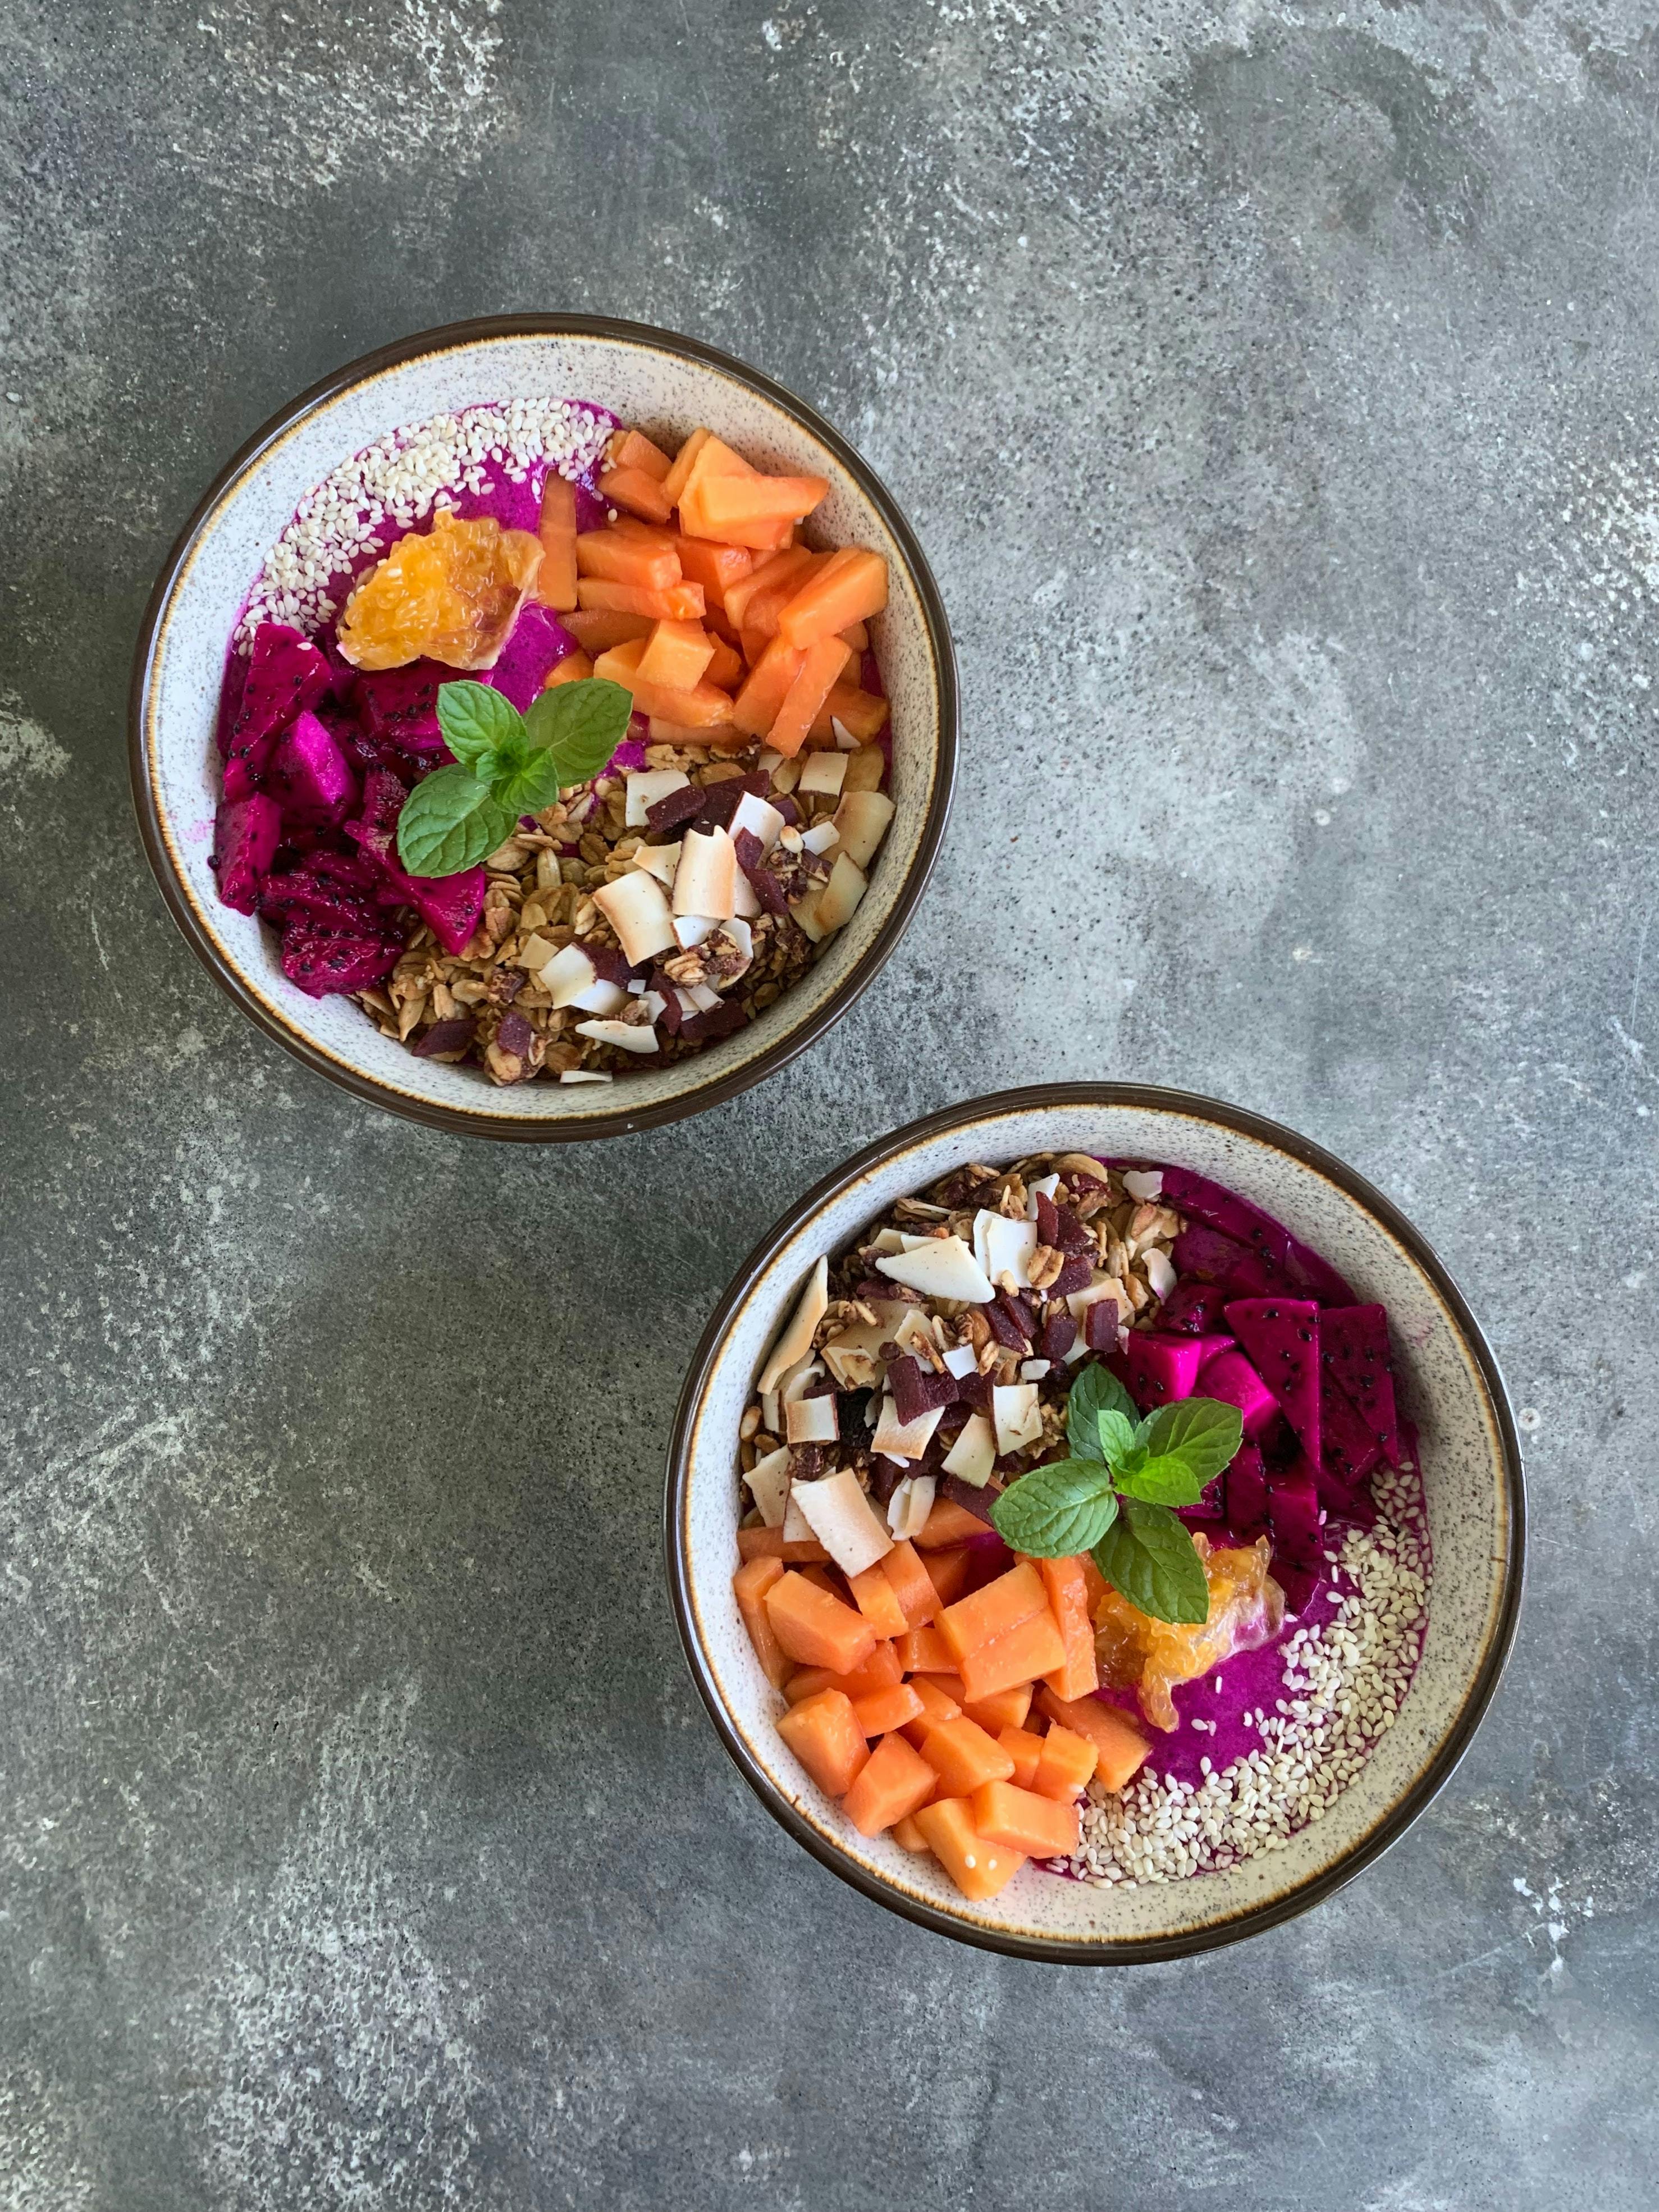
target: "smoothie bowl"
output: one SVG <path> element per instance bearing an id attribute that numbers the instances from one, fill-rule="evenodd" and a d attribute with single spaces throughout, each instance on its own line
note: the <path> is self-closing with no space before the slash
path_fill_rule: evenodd
<path id="1" fill-rule="evenodd" d="M 1497 1369 L 1462 1299 L 1424 1241 L 1382 1196 L 1320 1148 L 1253 1115 L 1179 1093 L 1117 1085 L 1011 1092 L 931 1117 L 866 1151 L 799 1204 L 747 1264 L 706 1332 L 683 1395 L 671 1461 L 667 1537 L 672 1596 L 696 1680 L 729 1752 L 769 1812 L 825 1864 L 879 1902 L 945 1934 L 1027 1956 L 1085 1963 L 1156 1959 L 1237 1939 L 1317 1903 L 1398 1838 L 1452 1771 L 1495 1690 L 1519 1608 L 1524 1506 L 1518 1448 Z"/>
<path id="2" fill-rule="evenodd" d="M 830 427 L 765 378 L 696 342 L 622 323 L 544 316 L 454 325 L 361 361 L 293 404 L 228 465 L 158 580 L 135 665 L 131 736 L 135 796 L 149 854 L 173 912 L 211 973 L 253 1018 L 313 1067 L 395 1111 L 476 1133 L 542 1140 L 598 1136 L 672 1120 L 755 1083 L 819 1035 L 877 973 L 902 932 L 941 839 L 955 757 L 956 678 L 942 607 L 916 543 L 881 483 Z"/>

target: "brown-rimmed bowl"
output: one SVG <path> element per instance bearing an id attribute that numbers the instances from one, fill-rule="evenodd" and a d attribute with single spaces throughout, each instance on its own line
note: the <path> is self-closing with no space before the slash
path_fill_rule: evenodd
<path id="1" fill-rule="evenodd" d="M 1235 1941 L 1290 1918 L 1331 1895 L 1400 1837 L 1450 1776 L 1493 1696 L 1516 1628 L 1522 1575 L 1525 1497 L 1518 1441 L 1497 1365 L 1464 1299 L 1423 1237 L 1382 1194 L 1316 1144 L 1247 1110 L 1173 1091 L 1125 1084 L 1065 1084 L 991 1096 L 928 1116 L 866 1148 L 812 1190 L 764 1238 L 722 1299 L 692 1359 L 670 1449 L 665 1534 L 671 1595 L 692 1674 L 727 1752 L 769 1812 L 823 1864 L 875 1901 L 928 1929 L 994 1950 L 1059 1963 L 1127 1963 L 1180 1956 Z M 1424 1656 L 1395 1724 L 1344 1794 L 1283 1847 L 1188 1881 L 1103 1888 L 1025 1867 L 994 1900 L 969 1903 L 931 1859 L 858 1834 L 791 1755 L 774 1727 L 783 1704 L 757 1662 L 731 1592 L 737 1553 L 738 1424 L 766 1353 L 819 1255 L 834 1255 L 902 1197 L 970 1161 L 1001 1164 L 1033 1152 L 1076 1151 L 1187 1166 L 1254 1200 L 1347 1276 L 1361 1300 L 1382 1299 L 1390 1310 L 1402 1411 L 1418 1427 L 1434 1561 Z"/>
<path id="2" fill-rule="evenodd" d="M 134 798 L 145 848 L 171 913 L 212 977 L 252 1020 L 309 1066 L 361 1097 L 436 1127 L 529 1142 L 591 1139 L 662 1124 L 730 1097 L 775 1072 L 823 1033 L 875 977 L 897 944 L 922 891 L 944 833 L 954 771 L 958 705 L 954 658 L 942 602 L 919 545 L 892 496 L 850 445 L 813 409 L 758 372 L 699 341 L 648 326 L 595 317 L 544 313 L 473 320 L 422 333 L 349 364 L 285 406 L 226 465 L 192 516 L 159 574 L 140 635 L 130 696 L 130 757 Z M 282 975 L 274 932 L 219 903 L 209 863 L 220 772 L 212 735 L 226 648 L 247 590 L 301 498 L 337 465 L 390 430 L 480 402 L 542 396 L 595 400 L 636 426 L 675 441 L 702 422 L 764 467 L 825 476 L 832 486 L 812 525 L 825 543 L 866 543 L 889 556 L 890 604 L 872 629 L 891 708 L 895 816 L 860 908 L 804 979 L 740 1033 L 655 1071 L 631 1073 L 611 1085 L 492 1086 L 481 1070 L 418 1059 L 378 1029 L 348 998 L 307 999 Z"/>

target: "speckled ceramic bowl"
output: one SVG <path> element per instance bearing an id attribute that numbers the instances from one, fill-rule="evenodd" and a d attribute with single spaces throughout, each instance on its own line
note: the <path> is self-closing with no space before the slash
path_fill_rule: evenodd
<path id="1" fill-rule="evenodd" d="M 1237 1940 L 1306 1910 L 1349 1880 L 1403 1832 L 1452 1771 L 1492 1696 L 1514 1632 L 1522 1583 L 1524 1503 L 1519 1447 L 1498 1369 L 1464 1301 L 1429 1247 L 1386 1198 L 1320 1147 L 1262 1118 L 1201 1097 L 1141 1086 L 1070 1085 L 1002 1094 L 931 1116 L 865 1150 L 805 1198 L 764 1240 L 720 1304 L 694 1359 L 678 1413 L 671 1455 L 666 1537 L 672 1600 L 694 1675 L 725 1745 L 767 1809 L 823 1863 L 870 1897 L 928 1928 L 988 1948 L 1055 1962 L 1120 1963 L 1176 1956 Z M 789 1753 L 773 1725 L 781 1704 L 756 1661 L 732 1597 L 738 1426 L 757 1370 L 819 1254 L 833 1255 L 893 1203 L 963 1164 L 1068 1150 L 1158 1159 L 1200 1172 L 1255 1200 L 1333 1263 L 1365 1298 L 1387 1303 L 1399 1357 L 1401 1407 L 1419 1428 L 1434 1563 L 1425 1654 L 1395 1725 L 1323 1819 L 1279 1849 L 1218 1873 L 1169 1884 L 1106 1890 L 1026 1868 L 988 1904 L 963 1899 L 930 1858 L 860 1836 Z"/>
<path id="2" fill-rule="evenodd" d="M 729 1097 L 772 1073 L 822 1034 L 875 976 L 899 940 L 931 869 L 945 828 L 954 768 L 957 709 L 953 656 L 942 604 L 918 544 L 890 495 L 852 447 L 811 408 L 753 369 L 698 342 L 646 326 L 586 317 L 545 315 L 473 321 L 425 333 L 350 364 L 287 406 L 230 461 L 197 510 L 160 574 L 141 635 L 131 688 L 129 744 L 135 801 L 146 850 L 174 919 L 215 979 L 255 1022 L 312 1067 L 362 1097 L 425 1122 L 474 1134 L 532 1140 L 586 1139 L 660 1124 Z M 308 999 L 283 976 L 274 932 L 219 903 L 209 862 L 220 773 L 211 738 L 226 647 L 246 592 L 302 495 L 338 464 L 393 428 L 482 401 L 541 395 L 592 399 L 674 442 L 702 422 L 766 466 L 824 475 L 833 488 L 813 520 L 827 542 L 872 544 L 889 556 L 892 596 L 872 635 L 892 704 L 894 819 L 858 912 L 805 978 L 740 1033 L 682 1060 L 606 1085 L 491 1086 L 480 1070 L 420 1060 L 386 1037 L 347 998 Z"/>

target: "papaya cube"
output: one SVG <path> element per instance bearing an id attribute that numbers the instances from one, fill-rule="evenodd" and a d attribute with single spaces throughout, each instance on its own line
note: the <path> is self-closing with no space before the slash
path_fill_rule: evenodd
<path id="1" fill-rule="evenodd" d="M 578 578 L 601 579 L 636 585 L 649 589 L 665 589 L 683 580 L 679 560 L 672 546 L 659 543 L 654 533 L 635 536 L 619 528 L 587 531 L 574 539 Z"/>
<path id="2" fill-rule="evenodd" d="M 1032 1790 L 1039 1768 L 1045 1739 L 1020 1727 L 1005 1727 L 998 1732 L 998 1741 L 1009 1753 L 1014 1763 L 1013 1782 L 1021 1789 Z"/>
<path id="3" fill-rule="evenodd" d="M 955 1660 L 936 1627 L 928 1622 L 912 1629 L 896 1640 L 901 1664 L 906 1673 L 951 1671 Z"/>
<path id="4" fill-rule="evenodd" d="M 755 563 L 744 576 L 728 584 L 722 596 L 723 611 L 730 622 L 740 628 L 747 622 L 749 606 L 761 594 L 792 582 L 797 585 L 811 567 L 815 557 L 805 547 L 794 547 L 769 556 Z"/>
<path id="5" fill-rule="evenodd" d="M 643 470 L 631 465 L 611 469 L 599 477 L 596 494 L 603 501 L 653 523 L 667 523 L 672 510 L 672 503 L 665 495 L 661 483 Z"/>
<path id="6" fill-rule="evenodd" d="M 904 1732 L 912 1742 L 919 1747 L 933 1728 L 942 1725 L 960 1717 L 960 1705 L 938 1686 L 937 1678 L 921 1675 L 910 1677 L 909 1686 L 923 1706 L 921 1717 L 912 1723 L 905 1724 Z"/>
<path id="7" fill-rule="evenodd" d="M 560 611 L 574 610 L 577 605 L 576 517 L 574 485 L 551 470 L 545 479 L 537 532 L 543 549 L 543 560 L 536 579 L 535 594 L 541 603 Z"/>
<path id="8" fill-rule="evenodd" d="M 681 581 L 658 587 L 627 583 L 596 577 L 580 577 L 578 583 L 577 599 L 581 611 L 605 611 L 647 617 L 651 620 L 701 620 L 706 606 L 702 586 Z"/>
<path id="9" fill-rule="evenodd" d="M 855 653 L 861 654 L 869 648 L 869 635 L 866 624 L 861 621 L 845 627 L 837 633 Z"/>
<path id="10" fill-rule="evenodd" d="M 706 427 L 699 426 L 694 428 L 680 447 L 662 483 L 665 495 L 672 502 L 677 503 L 698 454 L 712 435 Z"/>
<path id="11" fill-rule="evenodd" d="M 840 1796 L 850 1788 L 868 1760 L 868 1748 L 849 1700 L 840 1691 L 826 1690 L 781 1715 L 776 1724 L 780 1735 L 816 1783 L 830 1796 Z"/>
<path id="12" fill-rule="evenodd" d="M 1043 1581 L 1032 1563 L 1024 1560 L 1011 1570 L 945 1608 L 937 1620 L 940 1632 L 958 1662 L 983 1644 L 1007 1632 L 1045 1608 L 1047 1601 Z"/>
<path id="13" fill-rule="evenodd" d="M 799 673 L 805 656 L 776 639 L 765 647 L 738 695 L 733 706 L 732 720 L 738 730 L 756 738 L 768 735 Z"/>
<path id="14" fill-rule="evenodd" d="M 756 556 L 748 549 L 677 535 L 672 540 L 685 578 L 702 585 L 708 607 L 723 611 L 726 590 L 744 581 L 754 566 Z"/>
<path id="15" fill-rule="evenodd" d="M 893 1583 L 882 1571 L 883 1561 L 879 1561 L 849 1578 L 848 1587 L 855 1603 L 878 1635 L 887 1638 L 903 1635 L 908 1627 L 907 1618 Z"/>
<path id="16" fill-rule="evenodd" d="M 971 1806 L 965 1797 L 957 1796 L 935 1801 L 911 1816 L 935 1856 L 961 1892 L 971 1900 L 982 1901 L 998 1894 L 1024 1863 L 1024 1855 L 981 1838 L 973 1822 Z"/>
<path id="17" fill-rule="evenodd" d="M 963 1708 L 969 1717 L 989 1732 L 997 1733 L 1006 1727 L 1021 1727 L 1028 1715 L 1033 1692 L 1031 1684 L 1027 1682 L 995 1692 L 984 1700 L 964 1702 Z M 965 1685 L 963 1696 L 966 1700 Z"/>
<path id="18" fill-rule="evenodd" d="M 909 1684 L 899 1683 L 870 1692 L 852 1700 L 860 1725 L 866 1737 L 885 1735 L 915 1723 L 925 1711 L 920 1696 Z"/>
<path id="19" fill-rule="evenodd" d="M 938 1611 L 937 1589 L 913 1544 L 907 1539 L 896 1543 L 878 1564 L 878 1569 L 890 1583 L 904 1614 L 907 1628 L 913 1630 L 933 1620 Z"/>
<path id="20" fill-rule="evenodd" d="M 987 1781 L 1010 1779 L 1014 1770 L 1012 1757 L 994 1739 L 962 1714 L 955 1719 L 938 1723 L 928 1729 L 920 1747 L 922 1757 L 933 1767 L 945 1790 L 964 1796 Z"/>
<path id="21" fill-rule="evenodd" d="M 746 1560 L 760 1557 L 771 1557 L 791 1565 L 828 1561 L 828 1551 L 815 1539 L 786 1540 L 781 1528 L 757 1527 L 738 1529 L 738 1542 L 740 1558 Z"/>
<path id="22" fill-rule="evenodd" d="M 968 1700 L 977 1704 L 1018 1684 L 1027 1683 L 1059 1668 L 1065 1657 L 1065 1647 L 1057 1625 L 1046 1606 L 1037 1613 L 972 1650 L 962 1660 L 962 1672 Z"/>
<path id="23" fill-rule="evenodd" d="M 600 654 L 626 642 L 645 640 L 653 626 L 651 618 L 602 610 L 576 611 L 562 614 L 562 624 L 590 654 Z"/>
<path id="24" fill-rule="evenodd" d="M 849 1673 L 838 1673 L 824 1668 L 805 1668 L 790 1676 L 786 1692 L 791 1704 L 799 1702 L 824 1688 L 835 1687 L 854 1699 L 901 1682 L 902 1675 L 894 1644 L 883 1639 L 876 1643 L 868 1657 Z"/>
<path id="25" fill-rule="evenodd" d="M 927 1521 L 915 1540 L 919 1550 L 943 1549 L 987 1535 L 987 1524 L 983 1520 L 948 1499 L 938 1499 L 931 1510 Z"/>
<path id="26" fill-rule="evenodd" d="M 833 722 L 836 720 L 861 746 L 870 745 L 886 725 L 891 708 L 886 698 L 866 691 L 844 680 L 834 685 L 813 723 L 811 735 L 827 738 L 833 737 Z"/>
<path id="27" fill-rule="evenodd" d="M 846 1793 L 843 1809 L 854 1827 L 865 1837 L 872 1837 L 915 1813 L 930 1800 L 938 1784 L 934 1771 L 902 1735 L 885 1735 L 875 1748 Z"/>
<path id="28" fill-rule="evenodd" d="M 830 635 L 805 648 L 796 674 L 775 716 L 768 733 L 770 746 L 787 757 L 797 754 L 805 741 L 812 723 L 851 659 L 850 649 L 838 636 Z"/>
<path id="29" fill-rule="evenodd" d="M 701 681 L 714 655 L 714 645 L 700 623 L 688 621 L 659 621 L 652 632 L 636 671 L 641 681 L 678 690 L 690 690 Z"/>
<path id="30" fill-rule="evenodd" d="M 1073 1557 L 1039 1560 L 1037 1564 L 1066 1653 L 1062 1664 L 1045 1676 L 1048 1686 L 1061 1698 L 1073 1699 L 1092 1694 L 1099 1686 L 1094 1631 L 1081 1558 Z"/>
<path id="31" fill-rule="evenodd" d="M 697 499 L 708 534 L 719 535 L 725 531 L 746 530 L 754 525 L 803 520 L 828 495 L 830 483 L 823 477 L 755 474 L 740 477 L 731 475 L 705 477 L 697 485 Z M 743 542 L 734 536 L 731 542 Z"/>
<path id="32" fill-rule="evenodd" d="M 907 1851 L 918 1855 L 929 1851 L 930 1846 L 913 1815 L 898 1820 L 893 1824 L 891 1833 L 893 1840 Z"/>
<path id="33" fill-rule="evenodd" d="M 745 669 L 743 658 L 736 648 L 723 639 L 716 637 L 712 641 L 713 650 L 704 674 L 708 682 L 728 692 L 733 692 L 744 678 Z"/>
<path id="34" fill-rule="evenodd" d="M 568 654 L 550 671 L 544 682 L 543 690 L 550 690 L 568 683 L 591 679 L 593 674 L 593 664 L 586 652 L 579 650 Z"/>
<path id="35" fill-rule="evenodd" d="M 774 1632 L 786 1654 L 802 1666 L 824 1666 L 842 1675 L 852 1672 L 870 1656 L 877 1642 L 872 1629 L 857 1611 L 811 1582 L 799 1571 L 788 1571 L 770 1586 L 763 1595 Z"/>
<path id="36" fill-rule="evenodd" d="M 1096 1771 L 1099 1753 L 1096 1743 L 1056 1723 L 1042 1742 L 1042 1754 L 1033 1778 L 1027 1786 L 1041 1796 L 1064 1802 L 1076 1799 Z"/>
<path id="37" fill-rule="evenodd" d="M 942 1618 L 943 1610 L 961 1596 L 966 1583 L 972 1557 L 968 1547 L 963 1546 L 929 1553 L 924 1565 L 938 1597 L 938 1608 L 934 1616 L 936 1622 Z"/>
<path id="38" fill-rule="evenodd" d="M 1070 1857 L 1076 1854 L 1079 1843 L 1079 1819 L 1074 1804 L 1063 1804 L 1005 1781 L 983 1784 L 971 1796 L 975 1827 L 983 1838 L 1037 1858 Z"/>
<path id="39" fill-rule="evenodd" d="M 1046 1686 L 1037 1694 L 1039 1705 L 1050 1719 L 1092 1742 L 1098 1753 L 1096 1776 L 1109 1791 L 1121 1791 L 1140 1767 L 1149 1753 L 1150 1746 L 1123 1713 L 1096 1698 L 1065 1701 Z"/>
<path id="40" fill-rule="evenodd" d="M 640 469 L 659 483 L 664 483 L 671 472 L 671 458 L 637 429 L 623 428 L 615 433 L 606 447 L 605 461 L 609 468 L 632 467 Z"/>
<path id="41" fill-rule="evenodd" d="M 745 636 L 751 633 L 764 641 L 778 633 L 780 617 L 799 587 L 818 570 L 833 556 L 807 552 L 805 563 L 796 564 L 792 555 L 775 556 L 789 564 L 781 577 L 764 580 L 743 599 L 742 626 Z"/>
<path id="42" fill-rule="evenodd" d="M 781 614 L 779 629 L 788 642 L 802 649 L 884 610 L 888 599 L 888 568 L 884 556 L 860 548 L 843 548 L 809 580 Z"/>
<path id="43" fill-rule="evenodd" d="M 763 1601 L 767 1589 L 782 1576 L 784 1570 L 781 1560 L 764 1557 L 744 1562 L 733 1577 L 733 1595 L 763 1672 L 773 1686 L 781 1688 L 790 1673 L 791 1664 L 775 1635 Z"/>
<path id="44" fill-rule="evenodd" d="M 650 683 L 639 672 L 646 646 L 643 640 L 634 639 L 601 653 L 595 664 L 595 674 L 632 692 L 635 710 L 684 726 L 711 730 L 730 727 L 733 708 L 729 696 L 704 681 L 686 690 L 670 690 Z"/>
<path id="45" fill-rule="evenodd" d="M 927 1686 L 960 1709 L 964 1693 L 960 1678 L 955 1673 L 931 1671 L 914 1675 L 910 1679 L 918 1690 Z"/>

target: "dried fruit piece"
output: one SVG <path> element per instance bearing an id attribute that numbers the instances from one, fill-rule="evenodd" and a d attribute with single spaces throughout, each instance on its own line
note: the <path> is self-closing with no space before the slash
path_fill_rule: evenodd
<path id="1" fill-rule="evenodd" d="M 354 589 L 339 623 L 337 641 L 343 656 L 358 668 L 377 671 L 399 667 L 424 655 L 454 668 L 474 670 L 494 666 L 544 556 L 539 540 L 526 532 L 503 529 L 489 516 L 462 520 L 447 509 L 438 510 L 429 533 L 407 532 Z"/>

